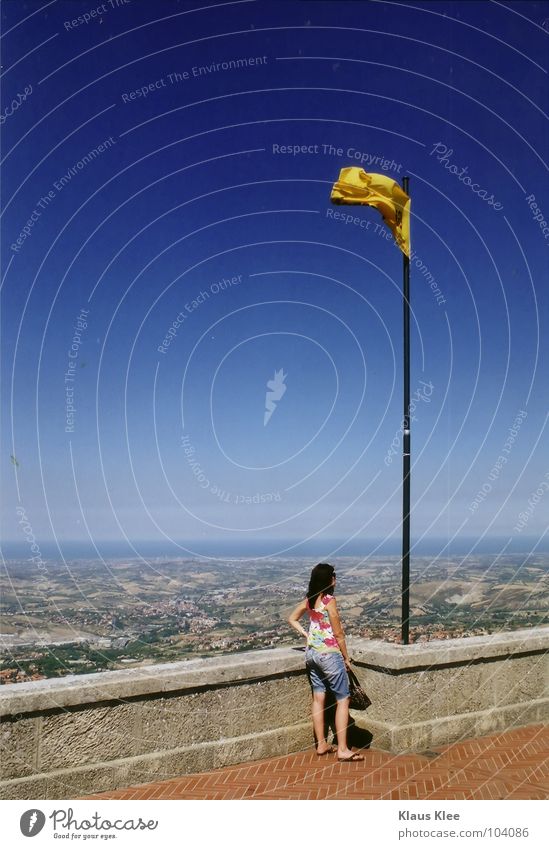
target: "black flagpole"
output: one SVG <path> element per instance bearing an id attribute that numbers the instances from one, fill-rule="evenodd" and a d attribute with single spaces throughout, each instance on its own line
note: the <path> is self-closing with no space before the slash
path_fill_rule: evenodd
<path id="1" fill-rule="evenodd" d="M 402 616 L 401 639 L 402 644 L 409 645 L 409 589 L 410 567 L 410 452 L 411 448 L 410 431 L 410 293 L 410 258 L 403 253 L 403 476 L 402 551 Z M 403 177 L 402 186 L 405 193 L 409 195 L 409 177 Z"/>

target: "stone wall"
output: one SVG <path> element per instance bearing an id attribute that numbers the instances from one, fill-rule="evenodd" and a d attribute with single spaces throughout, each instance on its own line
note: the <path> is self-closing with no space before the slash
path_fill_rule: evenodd
<path id="1" fill-rule="evenodd" d="M 2 686 L 0 690 L 1 742 L 0 798 L 45 799 L 69 798 L 296 751 L 312 744 L 309 689 L 304 672 L 302 651 L 288 648 L 258 651 L 110 672 Z M 358 674 L 373 703 L 367 714 L 354 713 L 355 724 L 373 735 L 372 746 L 396 752 L 422 751 L 458 740 L 549 719 L 549 627 L 530 630 L 408 646 L 356 639 L 349 641 Z"/>
<path id="2" fill-rule="evenodd" d="M 361 667 L 360 678 L 373 703 L 363 719 L 356 713 L 357 724 L 368 728 L 373 733 L 373 746 L 394 752 L 425 751 L 463 739 L 478 737 L 511 727 L 547 721 L 549 717 L 549 628 L 534 628 L 477 637 L 446 640 L 405 646 L 356 640 L 353 645 L 353 657 Z"/>

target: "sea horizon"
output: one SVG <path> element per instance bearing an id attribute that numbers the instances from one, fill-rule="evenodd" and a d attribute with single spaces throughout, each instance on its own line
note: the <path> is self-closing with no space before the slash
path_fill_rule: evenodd
<path id="1" fill-rule="evenodd" d="M 215 540 L 160 541 L 148 540 L 124 541 L 107 540 L 90 542 L 71 540 L 47 541 L 39 543 L 39 555 L 43 560 L 121 558 L 157 557 L 162 558 L 226 558 L 236 559 L 259 558 L 320 558 L 390 556 L 401 556 L 400 539 L 383 540 L 377 539 L 309 541 L 293 540 L 257 540 L 228 542 Z M 518 539 L 514 538 L 491 537 L 485 539 L 463 538 L 450 541 L 441 539 L 412 540 L 411 556 L 451 556 L 524 555 L 549 552 L 549 539 L 531 537 Z M 0 554 L 4 560 L 30 560 L 36 556 L 36 552 L 31 552 L 27 543 L 19 541 L 8 541 L 0 544 Z"/>

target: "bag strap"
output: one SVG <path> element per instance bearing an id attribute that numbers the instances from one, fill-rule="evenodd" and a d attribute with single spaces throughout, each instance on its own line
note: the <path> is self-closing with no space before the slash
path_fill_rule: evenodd
<path id="1" fill-rule="evenodd" d="M 356 675 L 351 668 L 348 668 L 347 673 L 348 671 L 348 676 L 349 678 L 355 686 L 360 687 L 360 682 Z"/>

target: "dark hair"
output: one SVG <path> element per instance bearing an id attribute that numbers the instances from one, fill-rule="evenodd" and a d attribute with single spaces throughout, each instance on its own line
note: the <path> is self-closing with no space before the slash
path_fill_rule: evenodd
<path id="1" fill-rule="evenodd" d="M 309 607 L 313 609 L 319 595 L 329 591 L 333 594 L 332 582 L 335 575 L 335 571 L 334 567 L 326 563 L 320 563 L 313 568 L 311 574 L 307 594 L 307 598 L 309 603 Z"/>

